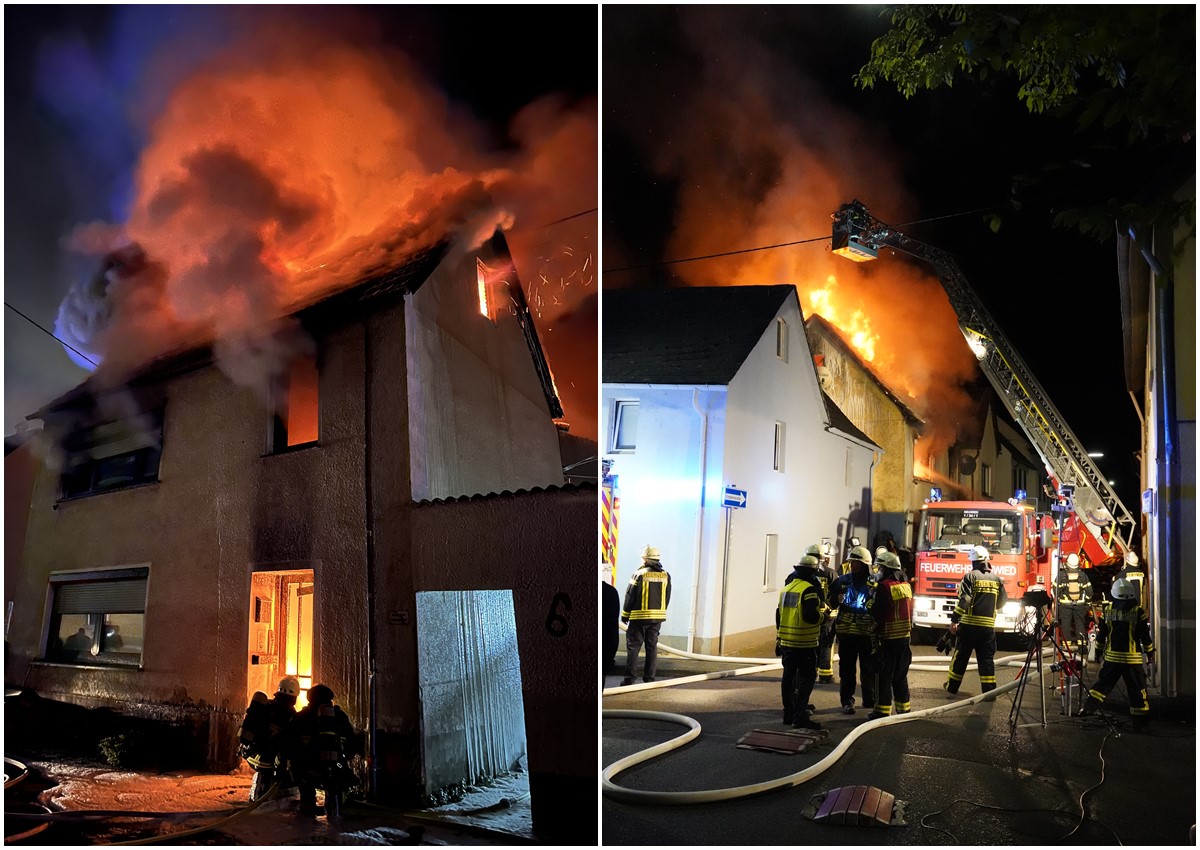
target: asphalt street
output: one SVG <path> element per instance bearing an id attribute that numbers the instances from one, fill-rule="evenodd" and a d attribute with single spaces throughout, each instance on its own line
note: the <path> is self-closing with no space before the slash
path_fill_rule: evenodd
<path id="1" fill-rule="evenodd" d="M 815 687 L 816 718 L 829 733 L 829 743 L 807 753 L 791 755 L 737 748 L 738 739 L 754 729 L 783 730 L 779 670 L 605 695 L 602 708 L 670 712 L 695 718 L 702 730 L 693 742 L 614 776 L 614 783 L 624 788 L 660 791 L 729 789 L 783 777 L 824 762 L 829 766 L 809 781 L 762 794 L 687 805 L 617 801 L 606 794 L 602 802 L 602 842 L 606 845 L 1039 845 L 1195 845 L 1195 703 L 1151 699 L 1152 722 L 1148 730 L 1133 732 L 1122 685 L 1107 700 L 1108 718 L 1072 718 L 1063 713 L 1057 678 L 1045 661 L 1042 688 L 1029 681 L 1018 699 L 1016 690 L 928 718 L 892 725 L 877 721 L 836 759 L 829 756 L 850 731 L 869 723 L 864 708 L 849 716 L 840 712 L 837 684 Z M 904 825 L 876 828 L 816 823 L 802 814 L 812 797 L 845 785 L 875 785 L 904 802 Z M 657 720 L 604 718 L 602 757 L 605 766 L 685 732 L 682 726 Z M 977 673 L 969 671 L 956 700 L 943 691 L 944 672 L 912 672 L 912 711 L 956 703 L 979 694 Z M 659 680 L 746 666 L 742 663 L 703 662 L 660 655 Z M 916 662 L 946 663 L 931 647 L 914 647 Z M 1026 658 L 1019 645 L 1002 643 L 996 657 Z M 1015 681 L 1019 667 L 997 669 L 999 684 Z M 1084 673 L 1086 686 L 1099 670 L 1095 664 Z M 619 685 L 620 675 L 606 678 L 607 689 Z M 1042 726 L 1042 696 L 1047 720 Z"/>

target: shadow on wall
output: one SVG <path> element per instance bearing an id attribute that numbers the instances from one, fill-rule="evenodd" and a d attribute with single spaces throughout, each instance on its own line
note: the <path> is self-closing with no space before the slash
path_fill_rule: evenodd
<path id="1" fill-rule="evenodd" d="M 860 500 L 851 503 L 848 507 L 846 515 L 838 520 L 835 553 L 835 557 L 844 558 L 850 549 L 850 538 L 857 536 L 862 541 L 866 539 L 866 532 L 869 527 L 871 514 L 869 506 L 872 500 L 872 492 L 870 488 L 863 488 Z"/>

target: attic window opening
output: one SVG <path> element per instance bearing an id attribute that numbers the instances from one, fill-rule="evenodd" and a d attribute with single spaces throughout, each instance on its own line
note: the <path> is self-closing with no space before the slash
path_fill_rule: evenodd
<path id="1" fill-rule="evenodd" d="M 490 281 L 492 276 L 491 270 L 481 259 L 477 258 L 477 280 L 479 313 L 490 321 L 495 322 L 494 301 L 492 297 Z"/>
<path id="2" fill-rule="evenodd" d="M 788 331 L 786 319 L 781 318 L 777 318 L 776 327 L 777 334 L 776 343 L 776 357 L 784 362 L 788 362 Z"/>
<path id="3" fill-rule="evenodd" d="M 273 449 L 277 452 L 296 447 L 316 443 L 319 438 L 319 377 L 315 355 L 298 357 L 290 364 L 281 387 L 274 417 Z"/>

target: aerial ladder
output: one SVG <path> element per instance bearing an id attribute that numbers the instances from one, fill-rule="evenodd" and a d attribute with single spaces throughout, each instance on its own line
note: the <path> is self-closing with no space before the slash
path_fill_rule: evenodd
<path id="1" fill-rule="evenodd" d="M 859 200 L 841 206 L 833 216 L 832 252 L 859 262 L 877 259 L 879 247 L 890 247 L 929 263 L 935 271 L 958 318 L 959 327 L 984 372 L 1008 410 L 1035 446 L 1056 489 L 1057 510 L 1067 516 L 1061 530 L 1064 540 L 1072 540 L 1096 567 L 1116 571 L 1129 551 L 1136 523 L 1020 356 L 1001 331 L 949 253 L 914 239 L 873 217 Z"/>

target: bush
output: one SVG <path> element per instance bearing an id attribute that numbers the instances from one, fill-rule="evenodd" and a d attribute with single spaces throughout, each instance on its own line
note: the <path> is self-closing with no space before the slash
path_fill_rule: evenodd
<path id="1" fill-rule="evenodd" d="M 153 749 L 147 736 L 143 731 L 135 730 L 106 737 L 99 741 L 99 750 L 107 764 L 114 768 L 125 769 L 134 769 L 148 765 Z"/>

